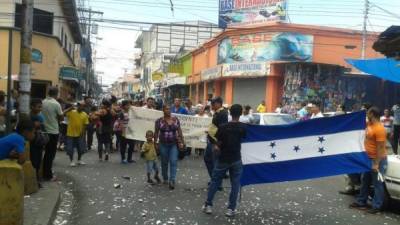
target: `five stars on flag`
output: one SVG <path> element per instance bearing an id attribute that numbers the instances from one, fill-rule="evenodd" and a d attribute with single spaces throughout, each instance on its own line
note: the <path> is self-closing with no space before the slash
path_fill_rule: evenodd
<path id="1" fill-rule="evenodd" d="M 319 136 L 318 138 L 318 142 L 321 144 L 321 147 L 318 147 L 318 152 L 322 154 L 323 154 L 327 151 L 323 145 L 322 147 L 322 145 L 326 140 L 324 136 Z M 274 153 L 270 153 L 270 158 L 274 160 L 276 160 L 278 157 L 276 152 L 272 152 Z M 299 145 L 295 145 L 293 148 L 293 152 L 294 150 L 297 154 L 300 150 L 301 152 L 301 149 Z M 277 145 L 275 141 L 271 141 L 269 145 L 270 148 L 274 149 Z"/>

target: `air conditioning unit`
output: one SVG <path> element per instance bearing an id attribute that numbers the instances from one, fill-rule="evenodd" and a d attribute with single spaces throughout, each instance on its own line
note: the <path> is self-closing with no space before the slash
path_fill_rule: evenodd
<path id="1" fill-rule="evenodd" d="M 165 62 L 169 62 L 173 60 L 176 56 L 176 54 L 163 54 L 162 61 Z"/>

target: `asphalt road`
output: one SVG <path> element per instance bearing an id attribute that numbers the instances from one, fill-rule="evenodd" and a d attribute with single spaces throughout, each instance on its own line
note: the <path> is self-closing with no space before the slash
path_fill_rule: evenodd
<path id="1" fill-rule="evenodd" d="M 367 215 L 363 211 L 347 208 L 354 198 L 347 196 L 339 195 L 337 191 L 344 187 L 344 179 L 340 177 L 262 185 L 244 187 L 242 191 L 242 198 L 238 208 L 239 214 L 233 219 L 226 218 L 224 214 L 229 193 L 229 181 L 224 183 L 225 191 L 217 193 L 213 215 L 206 215 L 201 212 L 201 207 L 205 201 L 208 178 L 202 159 L 193 155 L 179 162 L 176 190 L 170 191 L 167 186 L 160 185 L 152 186 L 146 184 L 144 160 L 140 160 L 135 164 L 123 165 L 119 164 L 119 154 L 113 153 L 110 162 L 98 162 L 96 153 L 92 151 L 84 156 L 87 165 L 70 169 L 67 157 L 64 152 L 58 152 L 54 168 L 64 184 L 65 189 L 63 197 L 67 200 L 62 203 L 55 224 L 94 225 L 135 225 L 165 225 L 203 225 L 207 224 L 214 225 L 232 224 L 236 225 L 281 224 L 313 224 L 317 225 L 326 224 L 373 224 L 396 225 L 400 224 L 400 205 L 397 201 L 390 211 L 376 215 Z M 120 184 L 121 188 L 115 188 L 113 184 Z M 130 176 L 130 180 L 124 179 L 123 176 Z"/>

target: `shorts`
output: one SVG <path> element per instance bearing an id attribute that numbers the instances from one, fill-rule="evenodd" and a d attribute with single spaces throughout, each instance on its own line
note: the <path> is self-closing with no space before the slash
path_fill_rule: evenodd
<path id="1" fill-rule="evenodd" d="M 69 155 L 73 155 L 74 154 L 74 150 L 76 147 L 78 154 L 83 154 L 85 151 L 85 147 L 84 138 L 80 137 L 66 137 L 66 145 L 65 149 L 67 154 Z"/>
<path id="2" fill-rule="evenodd" d="M 149 160 L 147 161 L 146 162 L 146 167 L 147 173 L 157 172 L 159 171 L 158 167 L 157 162 L 156 160 Z"/>

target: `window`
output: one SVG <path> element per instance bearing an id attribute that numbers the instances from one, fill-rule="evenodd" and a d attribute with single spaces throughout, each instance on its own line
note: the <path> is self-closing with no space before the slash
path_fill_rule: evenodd
<path id="1" fill-rule="evenodd" d="M 63 45 L 64 39 L 64 30 L 62 26 L 61 28 L 61 45 Z"/>
<path id="2" fill-rule="evenodd" d="M 68 38 L 66 34 L 65 33 L 64 44 L 65 49 L 67 49 L 68 45 Z"/>
<path id="3" fill-rule="evenodd" d="M 52 35 L 53 33 L 53 24 L 54 14 L 50 12 L 34 8 L 33 15 L 33 31 L 44 33 Z M 15 15 L 15 27 L 21 28 L 22 26 L 22 5 L 20 4 L 16 4 Z"/>

